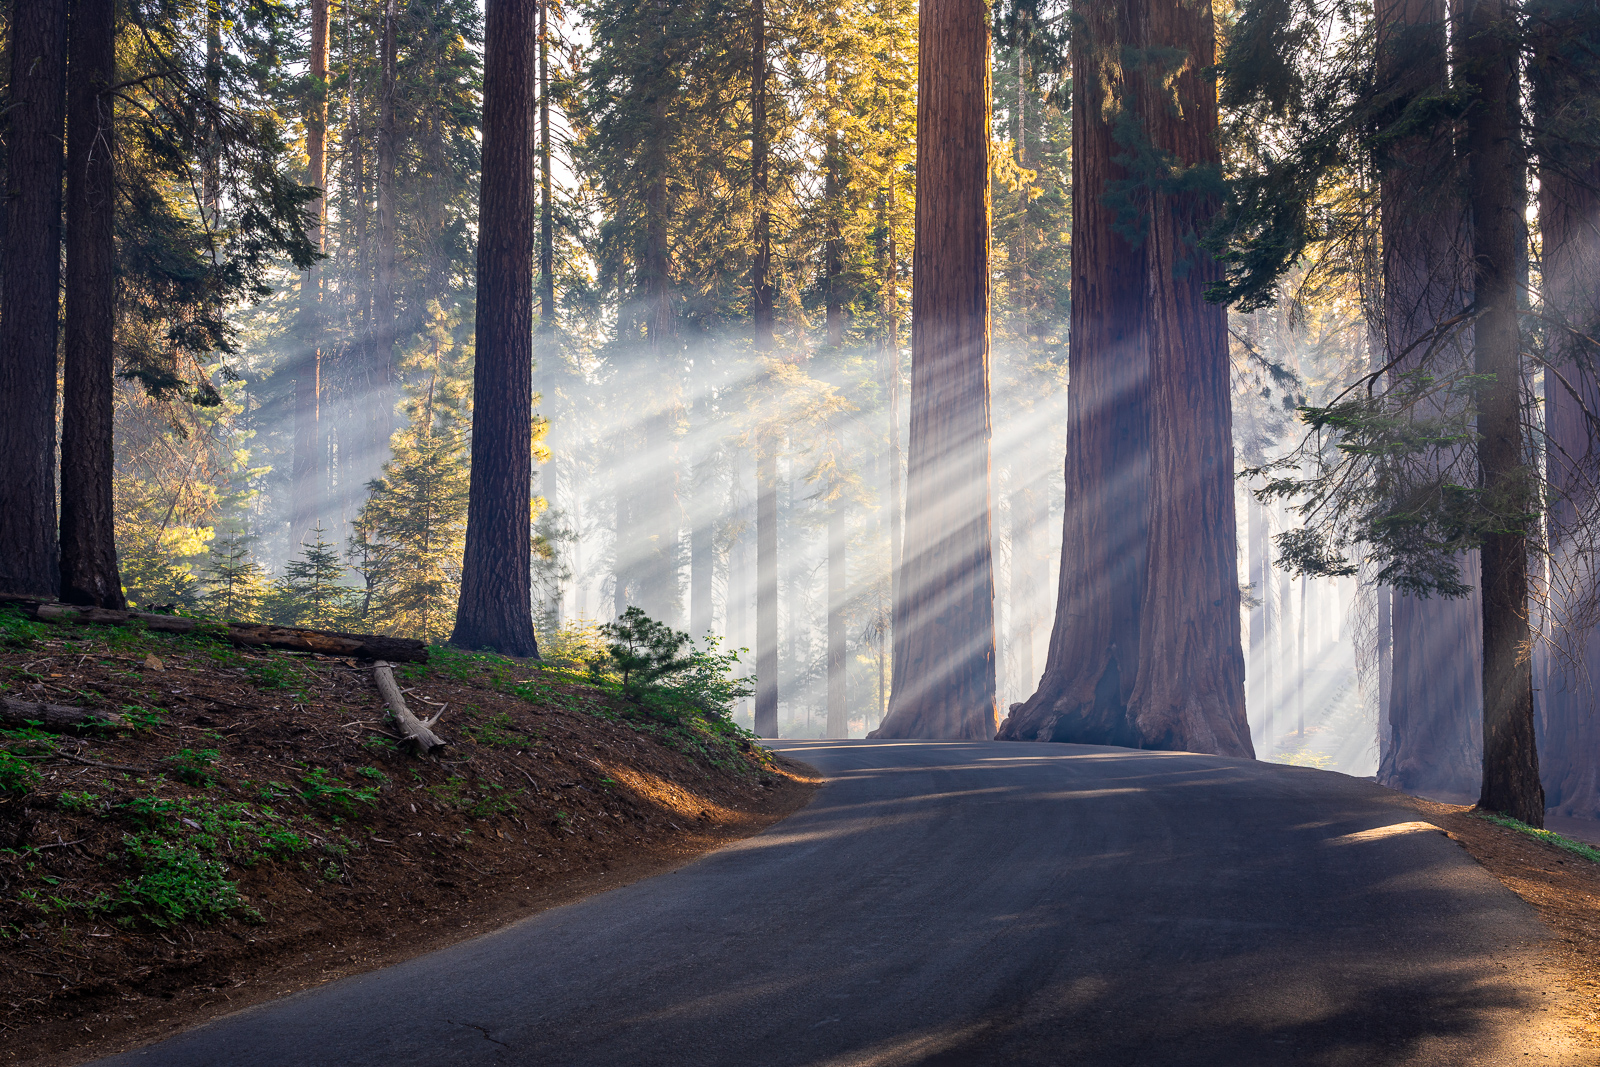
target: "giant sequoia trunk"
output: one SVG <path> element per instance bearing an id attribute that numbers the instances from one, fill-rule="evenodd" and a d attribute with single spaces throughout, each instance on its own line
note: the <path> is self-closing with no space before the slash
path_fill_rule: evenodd
<path id="1" fill-rule="evenodd" d="M 1585 554 L 1580 515 L 1595 506 L 1597 433 L 1587 420 L 1600 412 L 1600 347 L 1593 342 L 1600 319 L 1600 297 L 1594 282 L 1600 275 L 1600 162 L 1568 138 L 1563 127 L 1599 66 L 1593 44 L 1576 31 L 1580 13 L 1576 0 L 1543 0 L 1530 6 L 1543 25 L 1531 71 L 1540 152 L 1539 215 L 1544 250 L 1543 311 L 1555 337 L 1544 389 L 1548 482 L 1558 495 L 1548 512 L 1552 552 L 1549 625 L 1560 652 L 1549 657 L 1542 690 L 1541 768 L 1548 812 L 1562 816 L 1600 818 L 1600 707 L 1593 681 L 1600 670 L 1600 630 L 1584 627 L 1583 604 L 1596 593 L 1594 564 Z"/>
<path id="2" fill-rule="evenodd" d="M 989 484 L 990 441 L 988 280 L 990 87 L 985 5 L 979 0 L 925 0 L 920 10 L 916 229 L 911 422 L 909 430 L 905 539 L 900 586 L 894 605 L 893 687 L 888 715 L 871 737 L 989 738 L 995 733 L 996 654 Z"/>
<path id="3" fill-rule="evenodd" d="M 1157 190 L 1151 192 L 1146 264 L 1150 354 L 1151 480 L 1148 568 L 1140 622 L 1140 659 L 1127 714 L 1143 746 L 1254 757 L 1244 703 L 1244 662 L 1240 639 L 1231 410 L 1231 375 L 1225 307 L 1205 301 L 1204 291 L 1220 277 L 1217 263 L 1193 245 L 1217 205 L 1202 192 Z M 1218 167 L 1216 82 L 1204 73 L 1213 63 L 1215 32 L 1210 6 L 1170 0 L 1149 3 L 1142 43 L 1146 63 L 1137 83 L 1150 142 L 1184 168 Z M 1185 57 L 1171 69 L 1164 64 L 1167 52 Z"/>
<path id="4" fill-rule="evenodd" d="M 1254 755 L 1245 717 L 1232 475 L 1231 402 L 1225 311 L 1203 299 L 1219 268 L 1193 244 L 1216 206 L 1209 197 L 1171 183 L 1145 182 L 1135 212 L 1106 202 L 1130 133 L 1112 128 L 1127 118 L 1158 156 L 1185 170 L 1218 164 L 1216 86 L 1203 73 L 1214 61 L 1214 27 L 1209 7 L 1172 0 L 1129 0 L 1124 4 L 1082 4 L 1074 37 L 1074 69 L 1096 73 L 1080 79 L 1074 106 L 1074 284 L 1067 468 L 1067 510 L 1056 624 L 1040 691 L 1012 712 L 1000 736 Z M 1137 231 L 1137 248 L 1124 238 Z"/>
<path id="5" fill-rule="evenodd" d="M 294 373 L 294 446 L 292 466 L 291 533 L 294 543 L 305 542 L 322 513 L 324 502 L 321 419 L 322 374 L 321 267 L 315 263 L 301 275 L 296 334 L 301 347 Z M 308 72 L 311 82 L 311 94 L 306 113 L 307 183 L 318 191 L 308 207 L 312 219 L 306 231 L 311 244 L 320 253 L 323 248 L 325 217 L 327 90 L 329 59 L 330 0 L 313 0 L 310 8 L 311 26 Z"/>
<path id="6" fill-rule="evenodd" d="M 535 168 L 533 131 L 537 0 L 489 0 L 486 14 L 482 169 L 479 222 L 473 436 L 469 503 L 460 598 L 452 643 L 472 649 L 487 647 L 513 656 L 538 656 L 531 612 L 532 349 L 533 322 L 532 287 L 536 216 L 533 183 L 527 179 Z"/>
<path id="7" fill-rule="evenodd" d="M 115 551 L 113 485 L 113 395 L 115 315 L 115 200 L 113 98 L 105 91 L 115 83 L 115 0 L 74 0 L 70 7 L 69 62 L 67 82 L 67 271 L 62 433 L 60 599 L 69 603 L 111 608 L 125 607 Z"/>
<path id="8" fill-rule="evenodd" d="M 62 148 L 67 38 L 66 0 L 14 0 L 11 23 L 11 85 L 8 101 L 4 274 L 0 286 L 0 440 L 0 592 L 51 596 L 58 586 L 55 477 L 57 358 L 60 275 Z"/>
<path id="9" fill-rule="evenodd" d="M 1508 0 L 1474 0 L 1457 37 L 1462 55 L 1460 67 L 1470 100 L 1466 123 L 1466 143 L 1470 158 L 1470 207 L 1473 225 L 1475 371 L 1479 375 L 1478 412 L 1480 484 L 1490 505 L 1514 516 L 1532 509 L 1531 476 L 1525 460 L 1529 450 L 1522 423 L 1519 309 L 1519 274 L 1524 251 L 1525 162 L 1520 151 L 1518 54 L 1512 33 L 1516 12 Z M 1485 537 L 1481 550 L 1483 642 L 1483 775 L 1479 806 L 1542 827 L 1545 809 L 1535 742 L 1529 609 L 1528 538 L 1513 522 Z"/>
<path id="10" fill-rule="evenodd" d="M 777 435 L 769 428 L 758 433 L 756 441 L 756 676 L 753 728 L 758 737 L 778 737 L 778 686 Z M 759 359 L 772 359 L 775 346 L 775 301 L 769 275 L 771 252 L 771 223 L 768 196 L 768 133 L 766 117 L 768 66 L 764 1 L 755 0 L 752 9 L 752 204 L 754 219 L 751 296 L 754 351 Z"/>
<path id="11" fill-rule="evenodd" d="M 1117 226 L 1116 210 L 1106 202 L 1110 184 L 1126 179 L 1112 131 L 1116 110 L 1131 105 L 1120 62 L 1123 49 L 1133 46 L 1134 0 L 1078 4 L 1071 50 L 1073 69 L 1099 73 L 1076 81 L 1073 99 L 1072 197 L 1074 206 L 1065 508 L 1055 619 L 1039 689 L 1023 704 L 1014 705 L 999 734 L 1000 738 L 1134 746 L 1139 743 L 1126 716 L 1139 661 L 1141 599 L 1146 580 L 1149 492 L 1149 377 L 1144 248 L 1131 246 Z"/>
<path id="12" fill-rule="evenodd" d="M 1459 314 L 1467 301 L 1468 236 L 1459 189 L 1459 169 L 1449 137 L 1420 134 L 1400 141 L 1389 150 L 1380 185 L 1384 296 L 1383 331 L 1384 363 L 1395 362 L 1392 376 L 1420 372 L 1445 375 L 1461 372 L 1469 359 L 1470 329 L 1440 326 Z M 1448 796 L 1468 795 L 1476 788 L 1481 768 L 1481 593 L 1461 599 L 1428 598 L 1395 592 L 1391 607 L 1392 665 L 1386 730 L 1380 735 L 1379 780 L 1396 788 Z M 1378 77 L 1400 109 L 1415 98 L 1439 92 L 1448 83 L 1445 0 L 1383 0 L 1374 11 L 1378 24 Z M 1476 586 L 1477 557 L 1475 552 L 1461 561 L 1466 583 Z M 1444 415 L 1443 406 L 1426 401 L 1420 417 Z"/>

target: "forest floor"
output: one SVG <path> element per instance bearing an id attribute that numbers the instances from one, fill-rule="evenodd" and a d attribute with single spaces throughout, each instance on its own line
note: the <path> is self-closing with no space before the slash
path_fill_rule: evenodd
<path id="1" fill-rule="evenodd" d="M 1444 831 L 1512 891 L 1535 908 L 1552 932 L 1551 950 L 1556 972 L 1549 976 L 1566 1005 L 1567 1020 L 1583 1042 L 1600 1051 L 1600 864 L 1510 827 L 1499 825 L 1475 814 L 1469 806 L 1445 804 L 1419 798 L 1411 798 L 1424 818 Z"/>
<path id="2" fill-rule="evenodd" d="M 729 841 L 758 832 L 806 803 L 818 783 L 806 768 L 728 733 L 653 719 L 578 674 L 528 662 L 435 649 L 428 663 L 395 668 L 412 708 L 423 715 L 446 705 L 437 729 L 451 744 L 434 759 L 417 759 L 395 744 L 370 670 L 351 660 L 237 648 L 207 636 L 154 634 L 138 628 L 41 625 L 0 607 L 0 693 L 29 700 L 120 709 L 134 729 L 63 736 L 25 727 L 0 728 L 0 1063 L 70 1064 L 152 1041 L 208 1018 L 340 977 L 388 965 L 570 901 L 666 871 Z"/>

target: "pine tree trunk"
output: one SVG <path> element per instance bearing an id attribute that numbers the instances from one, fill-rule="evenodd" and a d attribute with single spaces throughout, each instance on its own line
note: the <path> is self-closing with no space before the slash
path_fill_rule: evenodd
<path id="1" fill-rule="evenodd" d="M 71 0 L 67 91 L 66 315 L 63 389 L 61 497 L 61 601 L 117 609 L 126 607 L 116 559 L 113 490 L 113 395 L 116 273 L 114 224 L 115 200 L 113 100 L 102 93 L 115 82 L 115 0 Z"/>
<path id="2" fill-rule="evenodd" d="M 1247 707 L 1254 713 L 1255 725 L 1253 735 L 1268 744 L 1270 733 L 1271 658 L 1267 642 L 1267 586 L 1271 579 L 1270 539 L 1267 527 L 1267 508 L 1251 494 L 1247 508 L 1247 553 L 1251 595 L 1258 602 L 1251 607 L 1249 615 L 1249 639 L 1247 677 Z"/>
<path id="3" fill-rule="evenodd" d="M 980 0 L 925 0 L 920 9 L 916 227 L 911 422 L 909 430 L 905 541 L 901 588 L 895 603 L 893 683 L 889 714 L 871 736 L 990 739 L 995 732 L 996 660 L 989 476 L 991 428 L 989 398 L 989 126 L 991 93 L 986 8 Z"/>
<path id="4" fill-rule="evenodd" d="M 4 263 L 8 266 L 0 280 L 0 412 L 0 499 L 0 592 L 44 596 L 54 595 L 59 585 L 55 476 L 57 353 L 60 287 L 62 145 L 60 138 L 64 120 L 67 37 L 66 0 L 14 0 L 11 16 L 11 82 L 8 111 Z"/>
<path id="5" fill-rule="evenodd" d="M 1001 738 L 1134 746 L 1139 742 L 1126 715 L 1139 660 L 1141 598 L 1145 586 L 1150 487 L 1149 378 L 1144 249 L 1133 247 L 1116 229 L 1116 210 L 1105 202 L 1111 183 L 1126 179 L 1111 119 L 1118 108 L 1133 106 L 1118 63 L 1124 48 L 1133 44 L 1129 4 L 1085 2 L 1076 7 L 1071 53 L 1074 70 L 1104 70 L 1108 77 L 1080 80 L 1073 95 L 1072 199 L 1074 206 L 1065 505 L 1062 552 L 1055 618 L 1044 671 L 1033 696 L 1013 709 L 998 733 Z"/>
<path id="6" fill-rule="evenodd" d="M 365 404 L 370 422 L 370 448 L 378 466 L 388 458 L 396 401 L 395 349 L 397 340 L 396 267 L 398 239 L 396 211 L 397 123 L 396 106 L 397 79 L 396 0 L 384 0 L 380 55 L 381 74 L 376 154 L 376 237 L 370 379 L 375 392 Z"/>
<path id="7" fill-rule="evenodd" d="M 1229 348 L 1225 307 L 1205 301 L 1204 291 L 1221 276 L 1216 262 L 1193 246 L 1194 235 L 1204 231 L 1216 204 L 1203 193 L 1155 191 L 1151 194 L 1146 264 L 1149 320 L 1151 481 L 1148 570 L 1141 610 L 1140 661 L 1127 712 L 1143 747 L 1254 757 L 1244 703 L 1244 662 L 1240 639 Z M 1179 0 L 1150 0 L 1141 36 L 1149 67 L 1140 72 L 1139 93 L 1150 141 L 1185 167 L 1220 165 L 1215 81 L 1204 73 L 1214 62 L 1215 31 L 1210 7 Z M 1186 67 L 1174 77 L 1157 69 L 1166 48 L 1186 54 Z"/>
<path id="8" fill-rule="evenodd" d="M 1398 592 L 1391 595 L 1392 659 L 1388 730 L 1380 745 L 1379 780 L 1396 788 L 1445 796 L 1469 795 L 1481 775 L 1480 591 L 1464 599 L 1422 598 Z M 1395 373 L 1456 373 L 1467 361 L 1467 331 L 1441 338 L 1437 350 L 1429 339 L 1440 323 L 1457 314 L 1466 302 L 1467 241 L 1452 145 L 1446 137 L 1419 137 L 1397 146 L 1380 185 L 1384 289 L 1384 363 L 1399 359 Z M 1401 102 L 1438 90 L 1448 82 L 1445 0 L 1385 0 L 1374 10 L 1379 25 L 1378 76 Z M 1465 582 L 1475 586 L 1476 553 L 1462 560 Z M 1423 415 L 1443 414 L 1442 408 L 1431 407 Z"/>
<path id="9" fill-rule="evenodd" d="M 1544 386 L 1547 478 L 1557 497 L 1549 509 L 1552 578 L 1548 619 L 1556 651 L 1546 657 L 1540 761 L 1548 813 L 1569 817 L 1600 818 L 1600 713 L 1591 679 L 1600 668 L 1600 630 L 1586 629 L 1573 616 L 1592 589 L 1595 571 L 1583 553 L 1581 514 L 1594 506 L 1591 456 L 1596 435 L 1584 414 L 1600 412 L 1600 383 L 1596 374 L 1598 346 L 1579 337 L 1593 337 L 1592 324 L 1600 320 L 1600 300 L 1593 283 L 1600 275 L 1600 163 L 1565 145 L 1560 122 L 1576 113 L 1597 60 L 1578 29 L 1575 4 L 1540 0 L 1528 7 L 1543 31 L 1536 40 L 1536 59 L 1530 64 L 1537 136 L 1540 142 L 1539 218 L 1543 244 L 1543 311 L 1556 336 Z"/>
<path id="10" fill-rule="evenodd" d="M 713 459 L 708 457 L 700 463 L 691 480 L 687 513 L 690 543 L 690 634 L 697 639 L 712 633 L 714 623 L 713 587 L 715 558 L 713 539 L 714 507 L 710 505 Z M 703 397 L 694 404 L 696 426 L 703 427 L 709 422 L 709 400 Z"/>
<path id="11" fill-rule="evenodd" d="M 205 117 L 206 138 L 201 171 L 201 198 L 208 226 L 215 228 L 220 225 L 220 164 L 221 148 L 219 132 L 219 112 L 221 104 L 222 23 L 221 0 L 206 0 L 206 65 L 204 75 L 208 113 Z"/>
<path id="12" fill-rule="evenodd" d="M 1522 213 L 1526 202 L 1525 165 L 1520 151 L 1518 55 L 1513 33 L 1516 12 L 1506 0 L 1473 0 L 1458 39 L 1471 104 L 1466 113 L 1466 144 L 1470 160 L 1470 205 L 1473 228 L 1475 373 L 1493 377 L 1478 390 L 1479 466 L 1486 500 L 1509 515 L 1532 510 L 1532 473 L 1523 459 L 1529 450 L 1522 424 L 1518 281 L 1525 244 Z M 1527 535 L 1518 529 L 1488 534 L 1482 546 L 1484 759 L 1480 808 L 1510 815 L 1536 828 L 1543 825 L 1545 807 L 1534 734 Z"/>
<path id="13" fill-rule="evenodd" d="M 540 327 L 546 348 L 554 344 L 557 329 L 555 297 L 552 180 L 552 144 L 550 120 L 548 11 L 550 0 L 539 0 L 539 46 L 540 230 L 539 235 Z"/>
<path id="14" fill-rule="evenodd" d="M 889 527 L 891 604 L 899 599 L 902 560 L 903 522 L 902 454 L 899 413 L 900 407 L 901 358 L 899 345 L 900 335 L 900 306 L 898 288 L 898 252 L 892 226 L 894 199 L 892 180 L 885 199 L 886 257 L 882 281 L 884 305 L 881 346 L 888 425 L 888 494 L 885 502 Z"/>
<path id="15" fill-rule="evenodd" d="M 770 434 L 763 434 L 757 444 L 756 467 L 757 510 L 756 615 L 756 686 L 754 716 L 754 732 L 761 737 L 778 737 L 778 598 L 777 523 L 777 443 Z"/>
<path id="16" fill-rule="evenodd" d="M 295 370 L 294 416 L 294 449 L 292 462 L 291 531 L 292 544 L 304 542 L 324 511 L 321 417 L 322 382 L 321 266 L 314 265 L 302 274 L 297 312 L 296 335 L 302 348 Z M 319 191 L 308 207 L 312 220 L 306 232 L 316 251 L 323 251 L 326 210 L 326 138 L 330 0 L 312 0 L 308 73 L 312 84 L 305 122 L 308 163 L 306 182 Z"/>
<path id="17" fill-rule="evenodd" d="M 452 643 L 471 649 L 488 647 L 514 657 L 539 655 L 531 615 L 532 338 L 533 334 L 532 282 L 536 219 L 533 185 L 527 177 L 534 172 L 535 35 L 538 0 L 489 0 L 486 13 L 482 168 L 479 225 L 473 439 L 470 491 L 460 597 Z"/>
<path id="18" fill-rule="evenodd" d="M 827 709 L 826 734 L 827 738 L 844 738 L 848 736 L 848 712 L 846 682 L 847 523 L 843 500 L 836 498 L 832 502 L 827 525 L 828 546 Z"/>

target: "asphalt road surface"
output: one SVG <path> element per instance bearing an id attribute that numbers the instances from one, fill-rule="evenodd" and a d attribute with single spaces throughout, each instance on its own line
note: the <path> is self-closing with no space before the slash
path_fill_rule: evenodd
<path id="1" fill-rule="evenodd" d="M 544 1067 L 979 1065 L 1098 1067 L 1439 1064 L 1585 1064 L 1585 1054 L 1565 1047 L 1537 974 L 1543 928 L 1531 911 L 1442 834 L 1421 829 L 1387 790 L 1337 774 L 1215 757 L 1043 743 L 775 742 L 829 777 L 812 805 L 771 829 L 670 873 L 545 913 L 458 946 L 242 1012 L 104 1064 L 406 1066 L 508 1064 Z"/>

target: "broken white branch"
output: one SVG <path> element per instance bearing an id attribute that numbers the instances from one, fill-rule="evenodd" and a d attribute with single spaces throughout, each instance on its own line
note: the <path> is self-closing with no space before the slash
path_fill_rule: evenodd
<path id="1" fill-rule="evenodd" d="M 418 719 L 409 709 L 393 675 L 392 664 L 379 660 L 373 667 L 373 676 L 378 689 L 384 699 L 397 730 L 403 738 L 413 744 L 420 755 L 429 755 L 447 743 L 433 733 L 430 728 L 438 719 L 437 715 L 426 722 Z"/>

